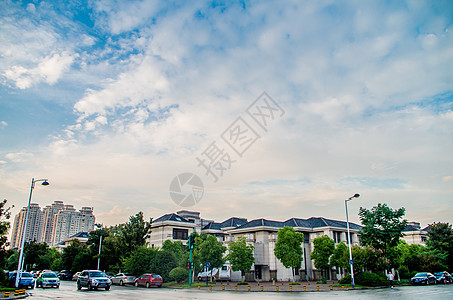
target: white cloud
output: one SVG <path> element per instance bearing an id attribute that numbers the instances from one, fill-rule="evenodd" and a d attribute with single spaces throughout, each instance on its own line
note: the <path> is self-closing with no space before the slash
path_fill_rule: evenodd
<path id="1" fill-rule="evenodd" d="M 15 84 L 18 88 L 23 89 L 29 88 L 34 85 L 40 82 L 45 82 L 51 85 L 55 84 L 64 72 L 68 71 L 75 58 L 72 54 L 65 52 L 50 55 L 42 59 L 36 67 L 31 69 L 27 69 L 21 66 L 14 66 L 4 72 L 4 76 L 8 79 L 15 82 Z"/>
<path id="2" fill-rule="evenodd" d="M 450 193 L 445 187 L 451 176 L 445 176 L 445 166 L 451 165 L 451 129 L 453 118 L 450 98 L 438 102 L 439 95 L 451 95 L 453 54 L 451 47 L 452 34 L 447 21 L 432 15 L 430 7 L 388 7 L 373 3 L 292 3 L 282 7 L 266 2 L 248 3 L 246 12 L 240 5 L 228 5 L 224 9 L 194 2 L 174 8 L 146 1 L 123 4 L 112 1 L 97 1 L 95 7 L 93 31 L 79 31 L 79 40 L 65 40 L 64 48 L 58 46 L 61 37 L 55 28 L 43 26 L 32 32 L 42 38 L 44 46 L 40 47 L 37 39 L 27 35 L 31 60 L 24 59 L 28 52 L 22 49 L 18 55 L 0 44 L 0 49 L 8 59 L 1 71 L 21 89 L 40 83 L 54 84 L 66 76 L 76 77 L 77 100 L 73 108 L 76 122 L 61 125 L 62 130 L 36 159 L 40 171 L 55 179 L 55 196 L 74 199 L 94 207 L 101 223 L 124 222 L 128 215 L 143 210 L 155 217 L 178 208 L 169 200 L 168 189 L 169 181 L 180 172 L 198 172 L 206 184 L 206 194 L 197 207 L 207 217 L 222 219 L 239 213 L 248 218 L 266 216 L 275 219 L 316 215 L 343 218 L 343 199 L 356 192 L 363 194 L 357 206 L 369 206 L 384 200 L 416 212 L 421 207 L 429 210 L 426 199 L 442 204 Z M 194 159 L 232 123 L 262 91 L 267 91 L 287 112 L 268 132 L 259 131 L 262 137 L 218 184 L 213 184 Z M 107 36 L 93 36 L 96 30 L 106 32 Z M 10 24 L 3 28 L 15 28 Z"/>
<path id="3" fill-rule="evenodd" d="M 13 162 L 25 162 L 33 158 L 35 156 L 31 153 L 22 152 L 18 152 L 16 153 L 7 153 L 5 156 L 5 158 L 12 161 Z"/>

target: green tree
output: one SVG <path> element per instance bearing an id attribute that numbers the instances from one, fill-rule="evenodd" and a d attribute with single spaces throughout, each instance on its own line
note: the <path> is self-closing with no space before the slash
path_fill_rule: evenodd
<path id="1" fill-rule="evenodd" d="M 143 212 L 140 212 L 135 215 L 130 217 L 128 222 L 124 224 L 119 225 L 117 230 L 119 233 L 119 238 L 122 250 L 125 251 L 125 256 L 129 256 L 129 254 L 133 252 L 140 247 L 146 245 L 146 239 L 150 237 L 152 218 L 148 221 L 144 220 Z"/>
<path id="2" fill-rule="evenodd" d="M 378 252 L 382 253 L 384 264 L 379 267 L 384 269 L 386 268 L 397 267 L 398 253 L 396 248 L 407 224 L 407 220 L 402 219 L 405 214 L 405 208 L 393 209 L 384 204 L 379 204 L 370 210 L 361 207 L 359 213 L 362 225 L 362 229 L 359 233 L 361 245 L 369 246 Z"/>
<path id="3" fill-rule="evenodd" d="M 124 259 L 123 263 L 125 271 L 134 275 L 135 276 L 139 276 L 151 270 L 151 266 L 153 262 L 155 255 L 156 257 L 157 250 L 153 248 L 147 248 L 146 246 L 142 246 L 137 249 L 128 257 Z"/>
<path id="4" fill-rule="evenodd" d="M 223 265 L 225 261 L 223 257 L 227 249 L 222 243 L 218 241 L 216 237 L 212 235 L 206 235 L 204 240 L 197 246 L 198 250 L 197 254 L 199 258 L 199 262 L 204 266 L 209 262 L 211 268 L 219 268 Z"/>
<path id="5" fill-rule="evenodd" d="M 10 227 L 10 222 L 8 221 L 10 218 L 10 211 L 11 207 L 6 207 L 7 201 L 5 198 L 4 200 L 0 202 L 0 272 L 6 267 L 7 261 L 7 260 L 10 255 L 6 249 L 9 244 L 7 240 L 8 231 Z"/>
<path id="6" fill-rule="evenodd" d="M 274 253 L 277 259 L 279 259 L 286 268 L 292 268 L 292 274 L 294 279 L 294 269 L 300 269 L 303 258 L 303 250 L 301 246 L 303 242 L 303 234 L 294 230 L 294 228 L 287 226 L 285 226 L 278 231 L 277 237 L 277 241 L 274 249 Z"/>
<path id="7" fill-rule="evenodd" d="M 46 252 L 43 254 L 38 256 L 38 258 L 36 261 L 36 270 L 42 270 L 46 269 L 57 270 L 61 270 L 62 268 L 62 260 L 61 258 L 62 254 L 55 248 L 47 248 Z"/>
<path id="8" fill-rule="evenodd" d="M 88 248 L 87 244 L 83 243 L 76 239 L 71 241 L 69 246 L 63 249 L 62 258 L 61 256 L 62 261 L 62 265 L 64 269 L 69 270 L 73 274 L 84 269 L 95 268 L 96 264 Z"/>
<path id="9" fill-rule="evenodd" d="M 31 242 L 26 242 L 24 248 L 24 269 L 27 270 L 31 270 L 36 269 L 36 265 L 39 261 L 39 257 L 44 255 L 48 253 L 49 247 L 47 243 L 37 243 L 34 241 L 29 241 Z"/>
<path id="10" fill-rule="evenodd" d="M 178 267 L 180 267 L 185 268 L 187 260 L 186 261 L 185 253 L 187 252 L 184 245 L 183 245 L 181 241 L 176 241 L 172 242 L 171 240 L 165 240 L 162 245 L 161 250 L 166 251 L 170 253 L 174 256 L 178 263 Z"/>
<path id="11" fill-rule="evenodd" d="M 453 269 L 453 234 L 452 225 L 448 223 L 434 223 L 429 225 L 428 238 L 426 242 L 428 249 L 432 251 L 435 256 L 441 258 L 441 263 L 451 270 Z"/>
<path id="12" fill-rule="evenodd" d="M 245 272 L 250 270 L 255 260 L 253 255 L 254 249 L 254 245 L 248 245 L 245 237 L 242 236 L 237 238 L 237 241 L 230 242 L 228 245 L 229 252 L 226 258 L 230 263 L 233 271 L 241 271 L 244 277 Z"/>
<path id="13" fill-rule="evenodd" d="M 313 245 L 314 247 L 312 252 L 310 255 L 310 259 L 314 260 L 314 267 L 322 271 L 327 271 L 330 265 L 329 262 L 331 256 L 334 252 L 335 248 L 335 244 L 333 240 L 326 235 L 318 237 L 313 240 Z"/>
<path id="14" fill-rule="evenodd" d="M 336 245 L 331 258 L 330 261 L 330 265 L 335 266 L 338 268 L 347 269 L 349 266 L 349 251 L 348 246 L 343 242 L 341 242 Z"/>
<path id="15" fill-rule="evenodd" d="M 177 267 L 177 261 L 173 254 L 167 251 L 165 251 L 159 250 L 161 251 L 157 251 L 151 261 L 149 270 L 153 273 L 160 274 L 165 282 L 170 281 L 170 275 L 169 275 L 171 270 Z"/>

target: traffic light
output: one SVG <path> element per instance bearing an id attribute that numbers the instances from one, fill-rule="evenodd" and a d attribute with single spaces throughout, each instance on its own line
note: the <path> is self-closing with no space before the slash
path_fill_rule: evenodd
<path id="1" fill-rule="evenodd" d="M 193 269 L 194 267 L 194 262 L 192 262 L 194 261 L 190 262 L 190 269 Z"/>
<path id="2" fill-rule="evenodd" d="M 192 234 L 190 234 L 189 237 L 189 249 L 193 249 L 194 247 L 194 243 L 195 243 L 194 239 L 194 235 Z"/>
<path id="3" fill-rule="evenodd" d="M 187 262 L 187 269 L 190 269 L 190 264 L 191 266 L 190 262 Z"/>

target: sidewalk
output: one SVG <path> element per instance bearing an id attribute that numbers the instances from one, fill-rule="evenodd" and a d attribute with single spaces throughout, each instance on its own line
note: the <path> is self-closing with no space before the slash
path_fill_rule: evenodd
<path id="1" fill-rule="evenodd" d="M 300 282 L 300 285 L 289 285 L 289 282 L 275 282 L 275 285 L 271 282 L 251 282 L 247 285 L 237 285 L 237 282 L 218 282 L 214 284 L 209 284 L 209 286 L 206 285 L 206 282 L 194 282 L 192 286 L 201 290 L 226 291 L 236 291 L 265 292 L 312 292 L 323 291 L 325 292 L 330 291 L 347 290 L 352 288 L 350 288 L 339 286 L 335 287 L 332 285 L 338 285 L 338 281 L 328 281 L 327 284 L 318 284 L 315 282 Z"/>

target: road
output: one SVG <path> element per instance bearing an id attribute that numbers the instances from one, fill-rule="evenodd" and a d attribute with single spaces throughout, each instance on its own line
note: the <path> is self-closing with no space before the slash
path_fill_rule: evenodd
<path id="1" fill-rule="evenodd" d="M 434 299 L 453 299 L 453 285 L 417 286 L 410 286 L 381 289 L 372 289 L 347 291 L 305 292 L 252 292 L 218 291 L 200 291 L 196 289 L 189 290 L 185 289 L 155 288 L 146 289 L 141 287 L 137 288 L 133 286 L 112 286 L 110 291 L 101 290 L 95 291 L 91 291 L 84 289 L 78 292 L 75 282 L 62 281 L 60 288 L 56 289 L 52 288 L 46 289 L 37 288 L 26 291 L 33 296 L 28 299 L 122 299 L 190 299 L 211 300 L 243 299 L 247 296 L 247 300 L 262 299 L 293 299 L 297 298 L 324 299 L 387 299 L 421 299 L 425 300 Z"/>

